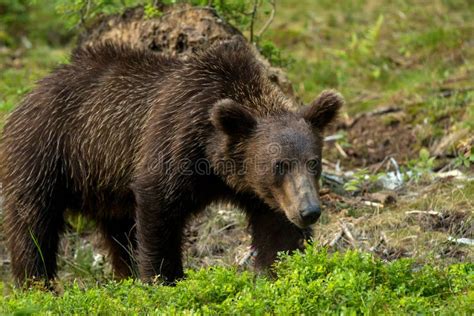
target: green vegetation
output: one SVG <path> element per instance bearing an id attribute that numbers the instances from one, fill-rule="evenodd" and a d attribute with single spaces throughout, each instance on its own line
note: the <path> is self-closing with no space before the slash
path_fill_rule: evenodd
<path id="1" fill-rule="evenodd" d="M 0 111 L 9 111 L 18 103 L 22 96 L 33 88 L 35 81 L 46 75 L 54 66 L 67 61 L 64 49 L 52 49 L 46 46 L 40 46 L 32 50 L 28 50 L 16 67 L 12 65 L 6 69 L 2 69 L 0 80 L 0 89 L 2 92 L 2 97 L 0 100 Z M 2 56 L 7 65 L 12 62 L 6 56 Z"/>
<path id="2" fill-rule="evenodd" d="M 298 93 L 307 101 L 311 100 L 317 92 L 329 86 L 339 89 L 350 103 L 348 109 L 349 113 L 355 113 L 388 103 L 395 103 L 399 106 L 409 105 L 416 100 L 422 100 L 419 107 L 430 107 L 434 98 L 428 99 L 445 81 L 465 75 L 472 71 L 472 51 L 466 43 L 474 30 L 472 25 L 467 22 L 472 17 L 473 7 L 472 3 L 460 1 L 435 1 L 426 6 L 414 1 L 319 1 L 303 0 L 297 5 L 290 6 L 290 1 L 280 1 L 280 7 L 286 7 L 278 12 L 275 23 L 268 36 L 278 47 L 282 47 L 295 58 L 295 62 L 290 68 L 290 75 Z M 444 100 L 454 109 L 453 99 Z M 459 92 L 460 97 L 467 95 L 469 91 Z M 283 28 L 278 25 L 288 26 Z"/>
<path id="3" fill-rule="evenodd" d="M 65 285 L 64 292 L 57 296 L 40 289 L 22 291 L 3 288 L 8 294 L 0 302 L 0 308 L 5 313 L 15 312 L 19 314 L 42 313 L 65 314 L 114 314 L 118 313 L 161 314 L 273 314 L 309 314 L 338 313 L 393 314 L 408 313 L 472 314 L 474 310 L 474 264 L 459 264 L 444 268 L 429 266 L 418 267 L 409 260 L 401 260 L 386 264 L 370 255 L 349 251 L 344 254 L 329 254 L 326 250 L 310 245 L 304 255 L 299 253 L 291 257 L 285 256 L 276 269 L 278 278 L 274 280 L 255 276 L 247 272 L 239 273 L 234 270 L 217 267 L 195 271 L 189 269 L 187 280 L 179 282 L 175 287 L 144 285 L 136 281 L 110 282 L 98 285 L 84 285 L 78 282 Z"/>

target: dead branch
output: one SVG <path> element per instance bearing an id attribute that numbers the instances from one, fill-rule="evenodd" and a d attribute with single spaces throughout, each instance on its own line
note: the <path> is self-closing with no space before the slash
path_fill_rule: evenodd
<path id="1" fill-rule="evenodd" d="M 253 6 L 252 10 L 250 14 L 251 18 L 250 23 L 250 42 L 253 43 L 254 43 L 254 26 L 257 10 L 259 4 L 259 0 L 254 0 Z"/>
<path id="2" fill-rule="evenodd" d="M 474 246 L 474 239 L 466 238 L 455 238 L 451 236 L 448 236 L 448 241 L 450 241 L 457 244 L 465 245 Z"/>
<path id="3" fill-rule="evenodd" d="M 272 8 L 271 10 L 269 19 L 268 19 L 257 34 L 257 37 L 260 38 L 266 31 L 273 21 L 275 16 L 276 8 L 276 2 L 275 0 L 271 0 L 269 1 Z"/>
<path id="4" fill-rule="evenodd" d="M 336 148 L 341 155 L 342 156 L 345 158 L 348 158 L 348 155 L 347 154 L 339 143 L 335 142 L 337 143 L 334 144 Z"/>
<path id="5" fill-rule="evenodd" d="M 384 204 L 376 202 L 370 201 L 363 201 L 363 204 L 367 205 L 367 206 L 379 208 L 384 208 Z"/>
<path id="6" fill-rule="evenodd" d="M 91 2 L 92 1 L 88 0 L 81 8 L 79 12 L 80 18 L 79 26 L 78 24 L 76 27 L 86 27 L 86 23 L 85 20 L 89 14 L 91 3 Z"/>
<path id="7" fill-rule="evenodd" d="M 357 239 L 355 238 L 350 229 L 348 225 L 344 221 L 340 220 L 339 222 L 344 233 L 346 235 L 353 246 L 354 248 L 358 248 L 359 244 Z"/>
<path id="8" fill-rule="evenodd" d="M 408 211 L 404 213 L 407 215 L 411 215 L 415 214 L 420 215 L 426 215 L 437 216 L 442 217 L 442 214 L 440 212 L 432 211 L 427 211 L 415 210 L 411 210 L 413 211 Z"/>
<path id="9" fill-rule="evenodd" d="M 341 238 L 344 233 L 344 232 L 342 229 L 338 231 L 335 235 L 333 239 L 329 242 L 328 246 L 332 248 L 333 247 L 334 247 Z"/>
<path id="10" fill-rule="evenodd" d="M 344 135 L 340 134 L 333 134 L 335 135 L 330 135 L 325 137 L 324 140 L 326 142 L 336 141 L 341 139 L 344 138 Z"/>

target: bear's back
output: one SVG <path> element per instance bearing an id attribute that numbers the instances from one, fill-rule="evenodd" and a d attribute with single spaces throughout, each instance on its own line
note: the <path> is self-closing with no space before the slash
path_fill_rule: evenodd
<path id="1" fill-rule="evenodd" d="M 60 169 L 70 183 L 79 190 L 102 188 L 112 189 L 124 186 L 129 182 L 133 168 L 132 164 L 139 145 L 140 136 L 147 116 L 161 82 L 182 63 L 176 59 L 147 52 L 109 45 L 94 48 L 77 49 L 72 55 L 70 64 L 60 66 L 50 75 L 40 81 L 35 89 L 30 92 L 10 116 L 5 125 L 2 142 L 2 151 L 4 156 L 6 177 L 21 179 L 30 183 L 38 183 L 39 179 L 23 179 L 26 177 L 43 176 L 53 171 L 47 169 Z"/>

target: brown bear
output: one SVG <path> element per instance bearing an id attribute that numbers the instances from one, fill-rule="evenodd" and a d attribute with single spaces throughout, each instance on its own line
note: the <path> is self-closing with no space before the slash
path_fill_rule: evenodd
<path id="1" fill-rule="evenodd" d="M 322 134 L 325 128 L 335 117 L 344 100 L 336 91 L 325 91 L 309 106 L 298 111 L 291 110 L 295 104 L 266 78 L 252 48 L 240 37 L 217 44 L 186 60 L 110 45 L 73 51 L 70 64 L 60 66 L 52 74 L 40 81 L 38 85 L 11 114 L 5 126 L 1 145 L 2 165 L 1 172 L 4 200 L 5 230 L 14 276 L 19 283 L 35 278 L 52 279 L 57 271 L 56 257 L 61 234 L 65 227 L 65 210 L 80 212 L 94 220 L 105 239 L 115 271 L 121 277 L 130 276 L 136 254 L 139 276 L 146 282 L 158 275 L 167 283 L 183 277 L 181 251 L 183 230 L 188 219 L 213 202 L 233 203 L 247 213 L 252 235 L 252 242 L 258 253 L 255 260 L 257 269 L 272 265 L 278 251 L 290 251 L 302 248 L 302 242 L 321 213 L 318 188 L 321 165 Z"/>

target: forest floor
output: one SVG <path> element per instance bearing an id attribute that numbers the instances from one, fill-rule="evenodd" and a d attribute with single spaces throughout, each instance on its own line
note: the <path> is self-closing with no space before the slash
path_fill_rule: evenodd
<path id="1" fill-rule="evenodd" d="M 271 42 L 280 50 L 273 50 L 270 60 L 287 71 L 299 100 L 308 103 L 323 89 L 335 88 L 343 94 L 347 102 L 339 121 L 326 135 L 321 196 L 325 207 L 324 214 L 313 230 L 315 243 L 326 247 L 330 252 L 351 249 L 371 253 L 386 263 L 401 258 L 411 258 L 418 264 L 433 263 L 440 267 L 463 262 L 474 262 L 474 26 L 474 6 L 464 1 L 364 1 L 346 1 L 280 0 L 276 16 L 261 45 Z M 250 241 L 243 215 L 229 207 L 213 206 L 189 226 L 185 250 L 185 266 L 192 269 L 204 266 L 220 266 L 247 269 L 252 259 L 250 255 Z M 50 45 L 25 38 L 17 49 L 0 46 L 0 128 L 9 113 L 34 83 L 59 63 L 67 61 L 72 45 Z M 62 249 L 60 278 L 86 284 L 98 282 L 111 276 L 110 267 L 93 231 L 93 224 L 75 217 L 70 223 Z M 0 268 L 8 280 L 9 261 L 4 248 L 0 245 Z"/>

